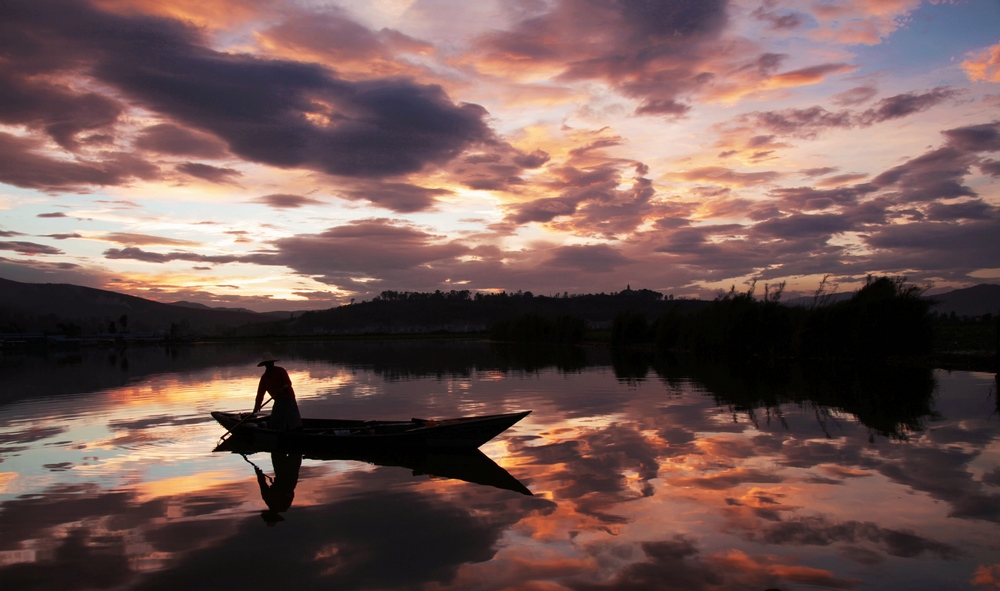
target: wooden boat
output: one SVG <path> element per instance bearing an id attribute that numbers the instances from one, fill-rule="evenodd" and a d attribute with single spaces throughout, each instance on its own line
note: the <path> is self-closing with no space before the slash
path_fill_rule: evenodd
<path id="1" fill-rule="evenodd" d="M 395 421 L 327 419 L 303 419 L 303 428 L 289 431 L 279 431 L 268 428 L 267 421 L 269 415 L 212 411 L 212 416 L 229 431 L 222 438 L 237 437 L 242 444 L 273 451 L 295 450 L 307 453 L 335 450 L 406 447 L 433 449 L 475 449 L 498 435 L 528 415 L 532 411 L 436 420 L 414 418 L 407 421 Z"/>

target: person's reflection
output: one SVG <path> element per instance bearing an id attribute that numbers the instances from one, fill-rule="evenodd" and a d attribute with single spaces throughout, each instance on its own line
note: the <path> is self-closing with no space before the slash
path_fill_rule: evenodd
<path id="1" fill-rule="evenodd" d="M 256 464 L 254 467 L 262 498 L 269 509 L 261 512 L 262 517 L 268 526 L 273 526 L 277 523 L 284 520 L 280 513 L 287 511 L 290 507 L 294 498 L 294 491 L 297 484 L 302 458 L 302 454 L 287 454 L 274 452 L 270 455 L 274 472 L 274 478 L 267 476 Z"/>

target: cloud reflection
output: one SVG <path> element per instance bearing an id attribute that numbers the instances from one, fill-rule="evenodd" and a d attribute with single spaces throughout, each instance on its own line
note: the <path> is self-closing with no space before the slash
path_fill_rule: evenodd
<path id="1" fill-rule="evenodd" d="M 830 376 L 692 366 L 641 357 L 623 361 L 603 352 L 554 355 L 525 364 L 484 344 L 405 343 L 329 345 L 286 344 L 279 352 L 304 395 L 302 407 L 318 414 L 361 417 L 452 416 L 525 406 L 535 412 L 483 450 L 531 489 L 535 496 L 349 460 L 303 460 L 292 503 L 276 526 L 268 527 L 259 513 L 266 508 L 251 467 L 234 454 L 210 454 L 219 430 L 199 419 L 204 411 L 251 395 L 243 374 L 257 374 L 232 351 L 219 351 L 219 366 L 209 364 L 211 346 L 195 358 L 178 357 L 175 373 L 164 373 L 163 359 L 137 355 L 129 365 L 132 382 L 122 386 L 116 365 L 105 390 L 57 395 L 0 406 L 0 460 L 18 484 L 0 495 L 0 585 L 21 588 L 76 588 L 170 589 L 214 586 L 224 564 L 227 585 L 447 590 L 762 589 L 812 585 L 844 589 L 914 580 L 988 586 L 997 578 L 986 541 L 997 535 L 998 477 L 991 460 L 998 434 L 991 422 L 993 377 L 957 372 L 890 371 L 874 382 L 856 374 Z M 68 374 L 24 364 L 37 380 L 59 382 Z M 66 412 L 86 398 L 95 412 L 82 417 Z M 31 406 L 35 430 L 18 421 Z M 266 458 L 248 457 L 266 469 Z"/>

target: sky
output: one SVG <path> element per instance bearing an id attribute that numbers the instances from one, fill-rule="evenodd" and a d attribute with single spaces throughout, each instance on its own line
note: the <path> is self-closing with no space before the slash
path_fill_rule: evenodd
<path id="1" fill-rule="evenodd" d="M 850 292 L 869 274 L 903 276 L 932 292 L 1000 281 L 1000 3 L 996 0 L 479 0 L 173 0 L 2 0 L 0 4 L 0 277 L 21 282 L 79 284 L 167 302 L 182 300 L 263 311 L 323 309 L 393 291 L 530 291 L 537 295 L 598 293 L 643 288 L 679 297 L 712 297 L 724 289 L 785 285 L 785 297 L 811 294 L 822 285 Z"/>

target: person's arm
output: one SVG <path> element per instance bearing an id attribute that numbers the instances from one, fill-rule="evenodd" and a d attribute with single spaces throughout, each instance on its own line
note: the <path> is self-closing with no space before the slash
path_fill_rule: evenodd
<path id="1" fill-rule="evenodd" d="M 254 413 L 258 412 L 262 406 L 264 394 L 266 390 L 265 376 L 262 375 L 259 383 L 254 406 Z"/>

